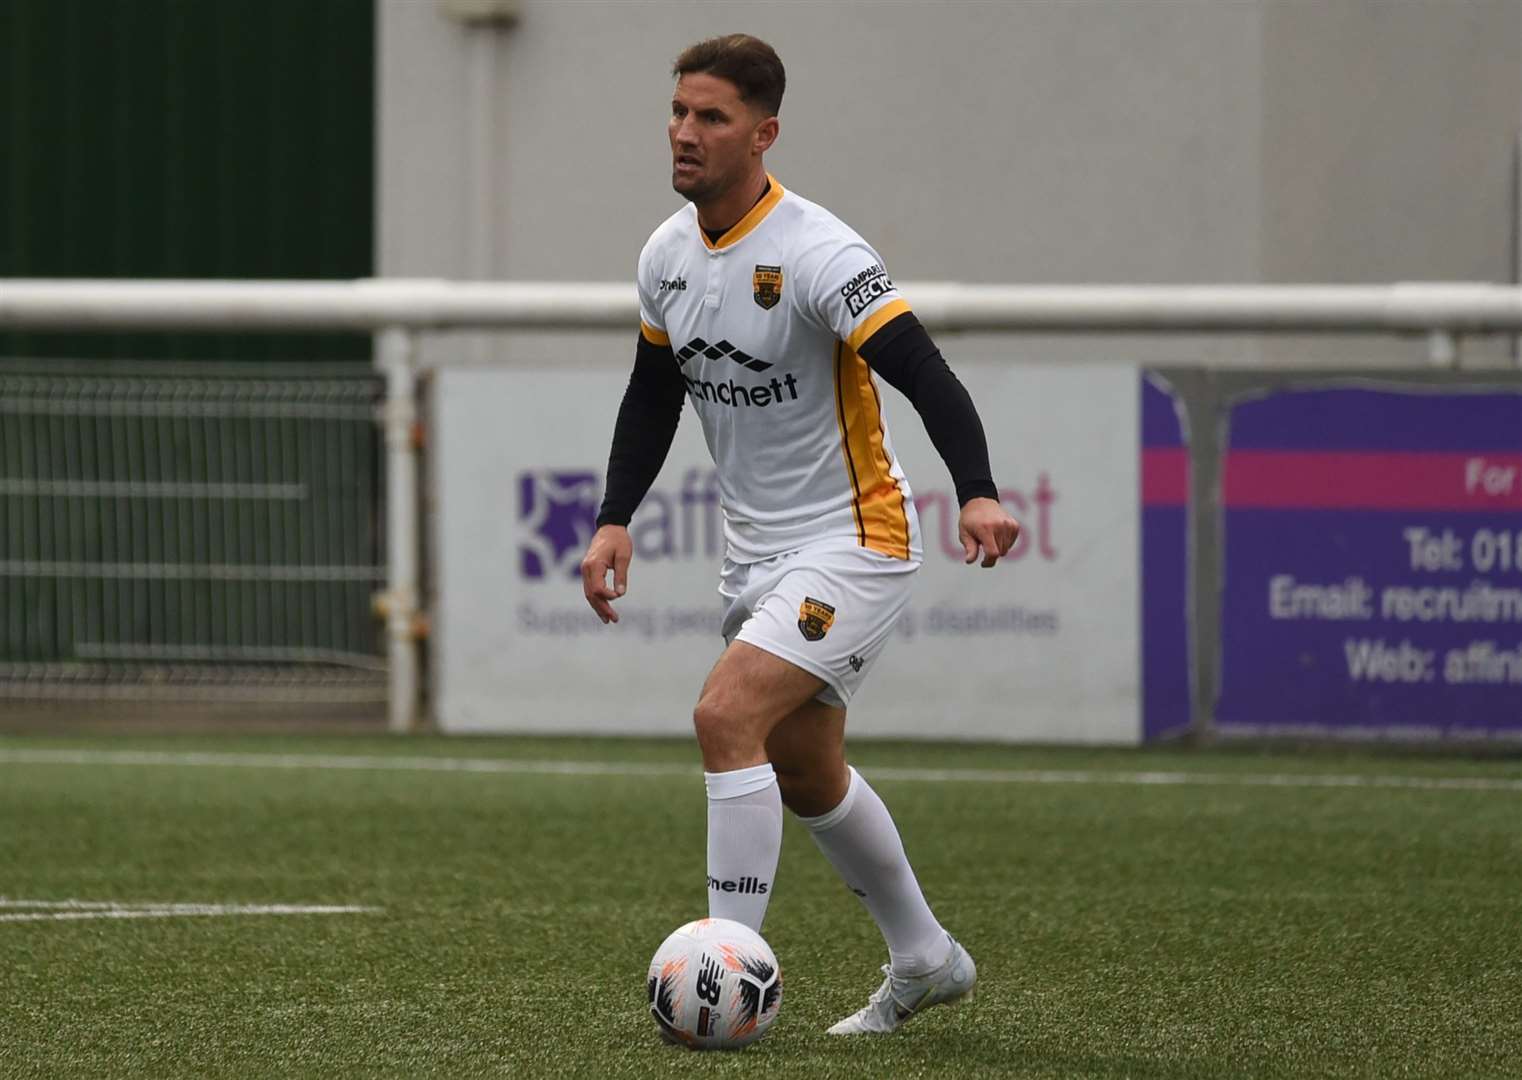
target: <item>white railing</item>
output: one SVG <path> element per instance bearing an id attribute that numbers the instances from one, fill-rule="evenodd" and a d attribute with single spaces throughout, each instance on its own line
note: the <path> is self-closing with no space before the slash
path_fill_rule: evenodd
<path id="1" fill-rule="evenodd" d="M 352 281 L 170 281 L 0 279 L 0 328 L 40 330 L 378 330 L 384 327 L 538 329 L 626 328 L 638 316 L 633 286 L 626 283 L 452 282 L 439 280 L 371 279 Z M 1263 286 L 1042 286 L 900 283 L 922 321 L 932 329 L 1043 332 L 1449 333 L 1455 335 L 1522 332 L 1522 287 L 1490 284 L 1416 283 L 1375 286 L 1305 285 Z"/>
<path id="2" fill-rule="evenodd" d="M 391 729 L 403 732 L 414 727 L 418 705 L 419 565 L 416 462 L 412 442 L 416 408 L 416 332 L 425 330 L 470 329 L 549 330 L 631 328 L 639 316 L 634 289 L 627 283 L 463 283 L 434 280 L 376 279 L 343 282 L 52 280 L 0 279 L 0 329 L 42 331 L 89 330 L 375 331 L 375 362 L 387 379 L 387 402 L 383 415 L 388 459 L 388 589 L 384 597 L 389 639 Z M 1427 334 L 1429 361 L 1444 366 L 1457 362 L 1459 339 L 1469 334 L 1522 333 L 1522 287 L 1488 284 L 1418 283 L 1381 286 L 1033 286 L 900 283 L 920 319 L 931 329 L 1043 333 L 1312 333 Z"/>

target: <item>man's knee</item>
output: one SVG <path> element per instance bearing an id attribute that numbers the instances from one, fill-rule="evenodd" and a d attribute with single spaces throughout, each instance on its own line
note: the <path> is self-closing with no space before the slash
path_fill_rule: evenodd
<path id="1" fill-rule="evenodd" d="M 725 715 L 726 711 L 714 696 L 705 694 L 694 707 L 693 718 L 694 731 L 701 747 L 707 748 L 710 744 L 722 740 L 726 733 Z"/>
<path id="2" fill-rule="evenodd" d="M 693 713 L 694 727 L 708 770 L 746 767 L 766 760 L 766 745 L 777 725 L 807 702 L 823 684 L 818 677 L 745 642 L 735 642 L 721 657 L 705 684 Z"/>
<path id="3" fill-rule="evenodd" d="M 737 755 L 749 758 L 764 753 L 766 726 L 762 717 L 721 693 L 705 692 L 694 709 L 693 716 L 694 730 L 706 761 L 713 759 L 725 759 Z"/>
<path id="4" fill-rule="evenodd" d="M 818 766 L 805 769 L 792 769 L 773 761 L 783 805 L 800 817 L 818 817 L 835 808 L 844 796 L 844 789 L 848 784 L 848 775 L 844 770 Z"/>
<path id="5" fill-rule="evenodd" d="M 782 801 L 785 806 L 797 813 L 796 804 L 809 802 L 808 796 L 814 785 L 807 773 L 788 770 L 773 761 Z"/>

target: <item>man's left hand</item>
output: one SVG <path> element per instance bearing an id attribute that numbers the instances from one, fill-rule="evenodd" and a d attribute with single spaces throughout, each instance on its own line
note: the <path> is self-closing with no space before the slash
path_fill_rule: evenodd
<path id="1" fill-rule="evenodd" d="M 1021 525 L 1005 511 L 1001 503 L 991 498 L 979 497 L 970 499 L 960 510 L 958 531 L 966 553 L 965 562 L 970 565 L 982 555 L 981 567 L 991 567 L 1012 548 L 1019 536 Z"/>

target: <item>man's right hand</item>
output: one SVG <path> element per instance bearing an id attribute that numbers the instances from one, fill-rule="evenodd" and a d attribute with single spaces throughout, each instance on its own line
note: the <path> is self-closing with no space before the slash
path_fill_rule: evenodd
<path id="1" fill-rule="evenodd" d="M 604 624 L 618 622 L 618 616 L 610 602 L 623 595 L 627 586 L 627 572 L 632 556 L 632 544 L 626 527 L 612 524 L 601 526 L 594 535 L 581 564 L 584 593 L 588 603 Z M 613 577 L 612 586 L 608 584 L 607 576 L 611 569 Z"/>

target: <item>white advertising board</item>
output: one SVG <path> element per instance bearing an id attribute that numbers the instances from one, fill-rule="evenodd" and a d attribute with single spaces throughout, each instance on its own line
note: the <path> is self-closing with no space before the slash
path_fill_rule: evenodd
<path id="1" fill-rule="evenodd" d="M 720 652 L 717 576 L 723 541 L 712 467 L 695 416 L 685 409 L 672 454 L 630 527 L 636 552 L 618 626 L 603 626 L 580 594 L 579 561 L 594 527 L 611 434 L 626 375 L 606 370 L 444 369 L 437 374 L 434 398 L 435 591 L 432 712 L 442 731 L 686 734 L 700 684 Z M 1138 606 L 1138 373 L 1131 366 L 1002 366 L 958 365 L 987 428 L 995 479 L 1025 533 L 1010 556 L 990 570 L 963 564 L 952 483 L 909 403 L 885 387 L 885 409 L 921 515 L 926 552 L 913 603 L 851 710 L 851 734 L 903 737 L 1128 744 L 1140 741 Z"/>

